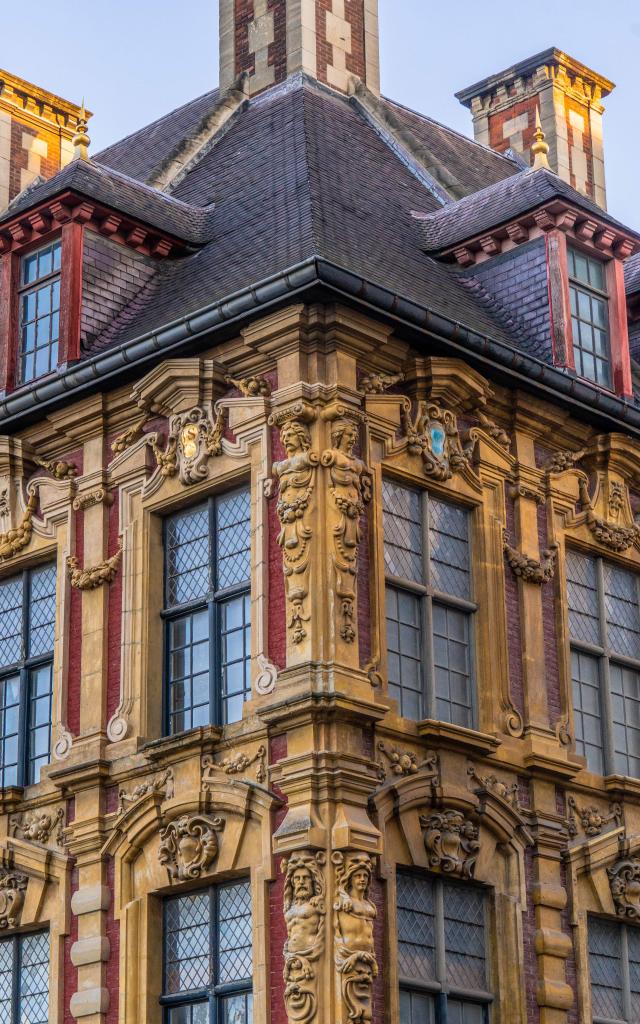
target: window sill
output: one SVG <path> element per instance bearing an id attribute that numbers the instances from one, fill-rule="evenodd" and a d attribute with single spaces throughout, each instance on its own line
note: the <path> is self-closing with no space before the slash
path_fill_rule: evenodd
<path id="1" fill-rule="evenodd" d="M 501 740 L 494 735 L 436 720 L 427 719 L 418 723 L 418 736 L 429 741 L 437 741 L 440 746 L 463 751 L 472 751 L 479 755 L 486 755 L 492 753 L 500 746 Z"/>
<path id="2" fill-rule="evenodd" d="M 223 735 L 223 726 L 209 725 L 199 727 L 176 734 L 168 735 L 148 742 L 141 747 L 141 752 L 147 756 L 150 761 L 161 762 L 174 759 L 176 754 L 198 750 L 202 753 L 211 752 L 220 741 Z"/>
<path id="3" fill-rule="evenodd" d="M 24 791 L 23 787 L 12 786 L 0 789 L 0 814 L 11 813 L 15 812 L 19 806 L 23 801 L 23 797 Z"/>
<path id="4" fill-rule="evenodd" d="M 640 797 L 640 780 L 633 777 L 629 777 L 616 774 L 604 776 L 604 783 L 605 791 L 612 797 L 618 797 L 623 798 L 630 795 L 636 797 Z"/>

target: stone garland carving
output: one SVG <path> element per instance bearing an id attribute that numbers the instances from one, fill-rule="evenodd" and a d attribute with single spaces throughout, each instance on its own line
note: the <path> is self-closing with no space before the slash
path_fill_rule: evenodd
<path id="1" fill-rule="evenodd" d="M 225 382 L 240 391 L 242 395 L 249 398 L 262 397 L 269 397 L 271 394 L 271 387 L 268 381 L 262 376 L 254 375 L 239 379 L 234 378 L 230 375 L 225 375 Z"/>
<path id="2" fill-rule="evenodd" d="M 577 451 L 563 450 L 554 453 L 543 467 L 548 474 L 558 474 L 574 467 L 583 458 L 586 453 L 586 449 L 581 449 Z"/>
<path id="3" fill-rule="evenodd" d="M 67 565 L 71 586 L 82 591 L 87 591 L 95 589 L 103 585 L 112 583 L 115 578 L 121 561 L 123 550 L 121 545 L 113 556 L 93 567 L 86 569 L 80 569 L 77 556 L 68 556 Z"/>
<path id="4" fill-rule="evenodd" d="M 118 815 L 122 814 L 133 805 L 137 803 L 149 794 L 160 794 L 166 799 L 171 799 L 174 794 L 174 774 L 172 768 L 167 768 L 164 772 L 150 780 L 140 783 L 129 793 L 121 789 L 119 793 L 119 800 Z"/>
<path id="5" fill-rule="evenodd" d="M 254 764 L 256 764 L 256 781 L 261 784 L 265 782 L 267 774 L 265 765 L 266 749 L 265 745 L 260 745 L 252 756 L 242 752 L 221 761 L 216 761 L 212 756 L 206 755 L 202 758 L 202 787 L 205 791 L 209 790 L 215 779 L 215 771 L 221 771 L 228 775 L 235 775 L 244 773 Z"/>
<path id="6" fill-rule="evenodd" d="M 494 773 L 487 776 L 480 776 L 475 766 L 470 762 L 467 767 L 467 773 L 470 778 L 477 782 L 481 789 L 507 802 L 516 812 L 520 813 L 521 809 L 518 794 L 518 786 L 517 781 L 510 785 L 505 784 L 498 779 Z"/>
<path id="7" fill-rule="evenodd" d="M 463 470 L 470 465 L 475 442 L 463 448 L 458 429 L 456 416 L 452 411 L 442 408 L 437 402 L 419 401 L 415 418 L 411 417 L 411 404 L 408 400 L 402 414 L 402 425 L 408 444 L 408 450 L 413 454 L 421 455 L 426 476 L 439 481 L 449 480 L 454 474 Z"/>
<path id="8" fill-rule="evenodd" d="M 316 485 L 316 472 L 320 460 L 318 453 L 312 450 L 308 424 L 314 413 L 301 404 L 292 409 L 272 414 L 268 424 L 281 426 L 280 436 L 287 455 L 286 459 L 273 465 L 272 472 L 278 484 L 278 499 L 276 509 L 281 528 L 276 541 L 282 550 L 287 606 L 287 624 L 293 643 L 301 643 L 307 635 L 305 625 L 310 616 L 305 606 L 309 590 L 310 550 L 312 531 L 309 521 L 310 502 Z M 267 481 L 266 496 L 272 495 L 273 481 Z"/>
<path id="9" fill-rule="evenodd" d="M 506 529 L 503 534 L 503 546 L 507 561 L 514 575 L 527 582 L 542 585 L 554 579 L 558 549 L 558 545 L 555 541 L 543 553 L 542 560 L 533 559 L 521 553 L 509 545 Z"/>
<path id="10" fill-rule="evenodd" d="M 77 467 L 68 461 L 45 460 L 35 456 L 32 461 L 38 466 L 49 472 L 58 480 L 73 479 L 77 476 L 78 472 Z"/>
<path id="11" fill-rule="evenodd" d="M 95 505 L 102 503 L 111 506 L 114 500 L 113 496 L 106 487 L 102 486 L 94 490 L 81 494 L 74 498 L 72 505 L 74 511 L 82 511 Z"/>
<path id="12" fill-rule="evenodd" d="M 426 780 L 431 780 L 432 785 L 437 785 L 439 776 L 438 763 L 438 756 L 436 752 L 428 751 L 423 761 L 419 762 L 416 754 L 410 751 L 400 752 L 396 750 L 388 750 L 384 742 L 380 740 L 377 745 L 378 749 L 389 762 L 389 769 L 392 774 L 398 776 L 408 776 L 417 774 L 425 771 Z M 383 764 L 378 761 L 378 774 L 382 781 L 386 778 L 387 770 Z"/>
<path id="13" fill-rule="evenodd" d="M 177 437 L 169 435 L 165 449 L 161 449 L 152 435 L 149 441 L 153 453 L 156 460 L 156 464 L 161 476 L 166 478 L 175 476 L 178 471 Z"/>
<path id="14" fill-rule="evenodd" d="M 429 867 L 462 878 L 468 879 L 473 877 L 477 858 L 480 849 L 478 828 L 459 811 L 451 809 L 427 815 L 420 816 L 420 825 L 424 833 L 424 843 L 428 858 Z"/>
<path id="15" fill-rule="evenodd" d="M 287 936 L 283 951 L 284 959 L 283 977 L 285 982 L 284 999 L 289 1024 L 310 1024 L 316 1018 L 319 996 L 318 962 L 324 953 L 325 893 L 326 887 L 324 873 L 325 856 L 323 852 L 300 851 L 283 860 L 282 867 L 285 877 L 283 905 Z"/>
<path id="16" fill-rule="evenodd" d="M 142 436 L 145 425 L 149 417 L 149 411 L 145 409 L 140 419 L 114 439 L 111 446 L 112 451 L 115 455 L 120 454 L 125 451 L 138 440 Z"/>
<path id="17" fill-rule="evenodd" d="M 368 1024 L 372 1021 L 373 999 L 373 982 L 378 973 L 373 934 L 376 908 L 368 896 L 373 870 L 371 858 L 367 853 L 345 854 L 336 850 L 331 859 L 335 867 L 334 934 L 334 956 L 336 969 L 340 980 L 342 997 L 348 1014 L 348 1019 L 356 1024 Z"/>
<path id="18" fill-rule="evenodd" d="M 354 456 L 353 451 L 359 436 L 358 426 L 345 409 L 337 408 L 328 413 L 331 420 L 331 447 L 322 453 L 321 465 L 329 471 L 329 490 L 334 506 L 329 509 L 330 534 L 333 538 L 333 563 L 335 574 L 336 593 L 341 620 L 340 637 L 347 643 L 353 643 L 356 638 L 356 588 L 358 549 L 361 536 L 360 520 L 372 496 L 372 473 L 363 461 Z"/>
<path id="19" fill-rule="evenodd" d="M 611 892 L 617 915 L 621 917 L 636 921 L 640 919 L 640 860 L 630 858 L 622 860 L 607 870 Z"/>
<path id="20" fill-rule="evenodd" d="M 35 812 L 31 814 L 24 814 L 21 819 L 17 818 L 11 821 L 11 835 L 16 836 L 19 832 L 25 840 L 45 845 L 49 840 L 52 834 L 56 830 L 56 842 L 59 847 L 64 845 L 63 829 L 65 822 L 65 811 L 61 806 L 55 814 L 44 812 Z"/>
<path id="21" fill-rule="evenodd" d="M 18 927 L 24 905 L 25 893 L 28 883 L 28 877 L 23 874 L 0 868 L 0 930 L 10 929 Z"/>
<path id="22" fill-rule="evenodd" d="M 0 534 L 0 561 L 10 558 L 25 548 L 30 542 L 33 531 L 33 515 L 37 507 L 37 495 L 34 491 L 29 497 L 22 520 L 19 526 L 4 533 Z"/>
<path id="23" fill-rule="evenodd" d="M 221 818 L 198 814 L 190 815 L 186 814 L 160 830 L 160 842 L 158 857 L 160 864 L 166 867 L 170 883 L 197 879 L 207 872 L 217 857 L 219 846 L 216 833 L 222 830 L 224 823 Z"/>
<path id="24" fill-rule="evenodd" d="M 395 374 L 373 373 L 363 377 L 360 381 L 359 386 L 359 390 L 366 395 L 376 395 L 381 394 L 404 380 L 404 373 L 400 372 Z"/>
<path id="25" fill-rule="evenodd" d="M 607 824 L 614 822 L 617 828 L 622 827 L 624 823 L 623 810 L 621 804 L 617 802 L 610 804 L 609 813 L 604 815 L 596 805 L 590 805 L 583 808 L 579 807 L 574 797 L 570 794 L 567 801 L 569 809 L 569 814 L 567 818 L 567 826 L 569 834 L 573 839 L 578 833 L 578 823 L 585 834 L 590 837 L 600 835 Z"/>
<path id="26" fill-rule="evenodd" d="M 619 525 L 615 522 L 608 522 L 596 516 L 589 496 L 587 483 L 585 479 L 581 479 L 579 483 L 580 502 L 583 510 L 586 514 L 586 525 L 597 540 L 614 552 L 621 553 L 640 541 L 640 524 L 636 523 L 626 526 Z M 621 505 L 615 508 L 615 517 L 618 518 Z M 608 508 L 611 512 L 611 497 Z"/>

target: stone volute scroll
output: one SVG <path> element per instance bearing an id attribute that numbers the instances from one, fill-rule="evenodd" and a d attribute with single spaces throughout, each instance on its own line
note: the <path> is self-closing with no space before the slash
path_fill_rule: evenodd
<path id="1" fill-rule="evenodd" d="M 320 459 L 318 453 L 313 450 L 309 425 L 315 417 L 312 409 L 301 402 L 291 407 L 277 411 L 270 416 L 269 425 L 280 427 L 280 435 L 287 457 L 272 466 L 273 477 L 278 487 L 277 513 L 281 528 L 276 540 L 282 551 L 287 607 L 287 627 L 293 644 L 301 644 L 307 635 L 306 624 L 310 618 L 307 604 L 313 531 L 310 523 L 312 498 L 316 487 L 316 474 Z M 271 497 L 274 480 L 267 481 L 266 494 Z"/>
<path id="2" fill-rule="evenodd" d="M 359 438 L 359 423 L 367 420 L 360 412 L 335 404 L 325 410 L 324 416 L 330 423 L 331 447 L 322 452 L 321 463 L 329 474 L 328 487 L 331 502 L 328 508 L 328 533 L 333 539 L 333 563 L 335 578 L 335 587 L 340 625 L 340 636 L 345 643 L 352 644 L 356 638 L 356 589 L 358 550 L 361 538 L 361 519 L 372 496 L 372 474 L 367 465 L 353 454 Z"/>
<path id="3" fill-rule="evenodd" d="M 190 815 L 186 814 L 161 829 L 158 856 L 160 864 L 166 868 L 170 882 L 184 881 L 197 879 L 209 871 L 218 854 L 219 847 L 217 833 L 223 829 L 224 823 L 221 818 L 198 814 Z"/>
<path id="4" fill-rule="evenodd" d="M 640 921 L 640 858 L 624 858 L 607 871 L 611 892 L 617 915 L 632 921 Z"/>
<path id="5" fill-rule="evenodd" d="M 344 853 L 336 850 L 331 857 L 335 870 L 334 929 L 334 961 L 339 980 L 344 1019 L 357 1024 L 369 1024 L 373 1017 L 373 983 L 378 971 L 374 940 L 374 923 L 376 916 L 376 907 L 368 896 L 374 867 L 368 853 Z"/>
<path id="6" fill-rule="evenodd" d="M 284 1000 L 289 1024 L 311 1024 L 317 1017 L 320 984 L 319 963 L 324 953 L 324 932 L 326 909 L 326 886 L 324 874 L 325 855 L 321 852 L 299 851 L 282 861 L 282 869 L 285 875 L 283 906 L 287 937 L 284 947 Z"/>

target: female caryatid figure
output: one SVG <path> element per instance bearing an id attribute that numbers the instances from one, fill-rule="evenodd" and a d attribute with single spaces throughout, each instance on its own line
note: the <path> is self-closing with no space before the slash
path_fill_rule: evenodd
<path id="1" fill-rule="evenodd" d="M 372 1019 L 372 997 L 373 981 L 378 973 L 374 942 L 374 924 L 377 909 L 368 897 L 372 874 L 372 862 L 368 854 L 360 853 L 347 856 L 337 852 L 332 858 L 336 868 L 336 899 L 334 903 L 335 937 L 335 964 L 341 978 L 342 996 L 349 1020 L 359 1024 L 368 1024 Z"/>

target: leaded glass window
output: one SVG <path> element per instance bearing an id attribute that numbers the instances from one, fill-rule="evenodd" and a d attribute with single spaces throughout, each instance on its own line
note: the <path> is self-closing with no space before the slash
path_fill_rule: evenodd
<path id="1" fill-rule="evenodd" d="M 628 926 L 605 919 L 589 918 L 589 954 L 593 1024 L 636 1024 L 640 1019 L 640 926 Z"/>
<path id="2" fill-rule="evenodd" d="M 614 773 L 640 778 L 640 596 L 638 575 L 601 559 L 569 551 L 566 564 L 575 730 L 577 751 L 586 757 L 589 769 L 600 774 Z"/>
<path id="3" fill-rule="evenodd" d="M 55 370 L 58 362 L 60 311 L 61 242 L 58 240 L 23 257 L 21 261 L 20 278 L 20 328 L 19 379 L 22 384 Z"/>
<path id="4" fill-rule="evenodd" d="M 407 872 L 397 874 L 398 962 L 400 985 L 400 1024 L 489 1024 L 489 1008 L 493 998 L 489 986 L 486 950 L 486 895 L 480 887 Z"/>
<path id="5" fill-rule="evenodd" d="M 250 882 L 243 880 L 199 892 L 168 898 L 164 906 L 164 978 L 162 1003 L 165 1008 L 165 1024 L 253 1024 L 252 993 L 252 922 Z"/>
<path id="6" fill-rule="evenodd" d="M 475 606 L 472 597 L 472 587 L 468 512 L 462 508 L 386 479 L 383 483 L 383 511 L 386 582 L 386 615 L 389 695 L 397 700 L 401 715 L 416 720 L 429 717 L 468 727 L 474 724 L 472 637 Z"/>
<path id="7" fill-rule="evenodd" d="M 49 762 L 56 596 L 56 570 L 54 565 L 46 565 L 0 581 L 0 783 L 2 787 L 24 785 L 39 781 L 41 767 Z"/>
<path id="8" fill-rule="evenodd" d="M 241 720 L 244 701 L 250 697 L 251 604 L 250 599 L 250 492 L 245 488 L 212 499 L 208 502 L 171 517 L 165 523 L 165 603 L 167 703 L 167 731 L 172 734 L 210 723 L 223 724 Z"/>
<path id="9" fill-rule="evenodd" d="M 0 1020 L 6 1024 L 49 1024 L 49 935 L 45 932 L 15 936 L 11 938 L 0 939 Z"/>
<path id="10" fill-rule="evenodd" d="M 604 263 L 569 247 L 568 253 L 569 285 L 572 325 L 574 360 L 577 374 L 606 388 L 611 388 L 608 299 L 606 287 Z"/>

